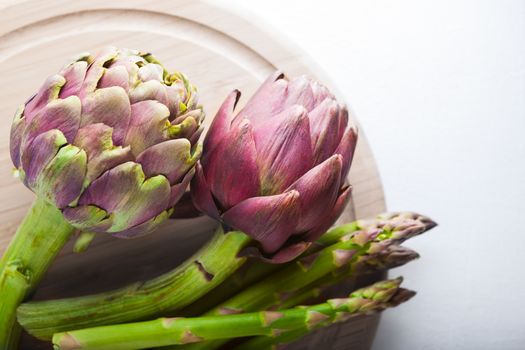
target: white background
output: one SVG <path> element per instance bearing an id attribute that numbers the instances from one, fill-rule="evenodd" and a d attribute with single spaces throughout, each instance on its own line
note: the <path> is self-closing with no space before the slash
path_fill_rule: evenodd
<path id="1" fill-rule="evenodd" d="M 395 310 L 385 312 L 373 350 L 392 349 L 525 349 L 525 219 L 525 27 L 525 1 L 348 1 L 226 0 L 225 3 L 258 16 L 304 49 L 324 68 L 341 90 L 360 121 L 375 154 L 385 189 L 388 208 L 392 210 L 416 210 L 433 217 L 441 225 L 427 235 L 406 244 L 420 252 L 422 259 L 391 273 L 405 275 L 406 286 L 419 291 L 416 298 Z"/>

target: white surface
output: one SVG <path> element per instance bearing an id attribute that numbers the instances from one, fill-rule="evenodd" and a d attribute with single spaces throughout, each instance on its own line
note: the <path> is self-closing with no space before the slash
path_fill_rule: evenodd
<path id="1" fill-rule="evenodd" d="M 374 350 L 417 349 L 525 349 L 525 297 L 524 293 L 525 243 L 524 214 L 525 184 L 525 1 L 305 1 L 259 0 L 254 1 L 228 0 L 229 4 L 248 10 L 279 30 L 311 54 L 341 88 L 367 134 L 381 172 L 389 210 L 416 210 L 431 216 L 441 224 L 431 232 L 406 244 L 421 253 L 422 259 L 407 266 L 393 271 L 392 275 L 404 274 L 407 287 L 417 290 L 419 295 L 406 305 L 385 313 L 374 346 Z"/>

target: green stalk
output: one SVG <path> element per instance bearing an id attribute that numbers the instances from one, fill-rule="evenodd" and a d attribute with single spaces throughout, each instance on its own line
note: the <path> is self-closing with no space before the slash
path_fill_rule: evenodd
<path id="1" fill-rule="evenodd" d="M 278 268 L 267 264 L 263 267 L 245 270 L 247 274 L 241 275 L 238 282 L 221 283 L 245 261 L 235 255 L 250 241 L 244 234 L 238 232 L 225 235 L 218 233 L 215 239 L 184 264 L 171 271 L 152 280 L 141 282 L 116 290 L 89 296 L 49 301 L 24 303 L 18 308 L 18 320 L 30 334 L 42 339 L 50 339 L 53 333 L 78 328 L 82 328 L 98 325 L 126 322 L 157 316 L 164 312 L 179 310 L 190 305 L 182 314 L 198 314 L 208 310 L 230 296 Z M 361 220 L 332 229 L 320 239 L 311 252 L 337 241 L 344 235 L 365 227 L 374 227 L 383 226 L 386 222 L 403 220 L 408 217 L 416 217 L 416 214 L 405 213 L 401 214 L 384 214 L 372 220 Z M 207 269 L 213 269 L 214 280 L 208 281 L 202 278 L 202 272 L 198 270 L 195 261 L 200 261 Z M 219 290 L 210 295 L 206 295 L 208 291 L 222 284 Z"/>
<path id="2" fill-rule="evenodd" d="M 281 267 L 280 265 L 275 264 L 263 263 L 259 261 L 248 261 L 237 271 L 209 293 L 196 300 L 191 304 L 176 313 L 179 316 L 183 316 L 188 317 L 200 315 L 221 303 L 234 295 L 246 287 L 264 278 Z"/>
<path id="3" fill-rule="evenodd" d="M 262 263 L 255 260 L 252 264 L 246 264 L 240 269 L 210 293 L 197 300 L 177 314 L 181 316 L 194 316 L 202 314 L 228 299 L 238 293 L 243 289 L 264 278 L 278 270 L 283 269 L 291 263 L 279 265 Z M 311 255 L 318 252 L 322 249 L 336 243 L 343 237 L 360 230 L 370 230 L 398 223 L 405 220 L 416 220 L 420 222 L 430 222 L 430 220 L 420 215 L 409 212 L 403 212 L 399 213 L 385 213 L 377 216 L 371 219 L 359 220 L 338 226 L 331 229 L 321 236 L 303 256 Z"/>
<path id="4" fill-rule="evenodd" d="M 275 350 L 279 344 L 286 344 L 299 339 L 313 331 L 313 329 L 303 325 L 295 329 L 278 334 L 275 336 L 261 336 L 250 339 L 235 347 L 234 350 Z M 350 318 L 372 313 L 379 312 L 387 308 L 394 307 L 408 300 L 415 295 L 415 292 L 402 289 L 398 289 L 394 295 L 376 308 L 372 308 L 358 312 L 344 315 L 339 321 L 345 321 Z M 363 297 L 377 301 L 383 299 L 386 291 L 376 287 L 375 293 L 372 289 L 376 286 L 385 283 L 391 283 L 391 281 L 383 281 L 375 284 L 370 287 L 363 288 L 352 293 L 350 297 L 358 298 Z"/>
<path id="5" fill-rule="evenodd" d="M 0 348 L 5 349 L 15 349 L 20 330 L 16 320 L 16 308 L 35 288 L 61 249 L 75 230 L 63 217 L 61 213 L 57 208 L 41 199 L 37 199 L 20 225 L 0 262 Z"/>
<path id="6" fill-rule="evenodd" d="M 230 313 L 240 313 L 266 309 L 275 304 L 279 304 L 287 298 L 320 278 L 346 266 L 351 269 L 360 256 L 368 254 L 378 254 L 393 245 L 398 244 L 435 226 L 435 223 L 424 217 L 412 218 L 401 218 L 396 217 L 376 226 L 369 226 L 365 229 L 341 237 L 339 242 L 323 249 L 318 253 L 300 259 L 246 289 L 210 311 L 204 315 L 218 315 Z M 177 348 L 183 350 L 217 349 L 226 342 L 223 340 L 209 341 Z"/>
<path id="7" fill-rule="evenodd" d="M 367 254 L 362 256 L 353 264 L 349 264 L 331 273 L 324 276 L 301 289 L 287 298 L 277 305 L 273 305 L 268 309 L 287 309 L 304 303 L 315 298 L 326 297 L 325 290 L 346 280 L 356 278 L 371 273 L 383 271 L 403 265 L 419 257 L 418 253 L 408 248 L 400 246 L 394 245 L 388 247 L 385 251 L 371 255 Z M 377 244 L 373 242 L 371 245 Z"/>
<path id="8" fill-rule="evenodd" d="M 320 286 L 309 285 L 295 293 L 278 305 L 266 308 L 270 310 L 279 309 L 286 309 L 300 305 L 307 304 L 308 301 L 315 299 L 319 299 L 323 293 L 323 289 L 324 285 Z"/>
<path id="9" fill-rule="evenodd" d="M 282 310 L 278 312 L 264 311 L 255 313 L 189 318 L 163 318 L 151 321 L 120 325 L 106 326 L 55 334 L 53 340 L 56 349 L 70 350 L 76 349 L 109 350 L 121 350 L 190 343 L 216 339 L 262 335 L 274 337 L 285 331 L 301 328 L 305 328 L 309 330 L 341 321 L 357 313 L 376 311 L 388 307 L 390 299 L 401 300 L 406 300 L 414 294 L 399 288 L 402 279 L 397 279 L 377 283 L 369 287 L 354 293 L 349 298 L 333 299 L 318 305 Z"/>
<path id="10" fill-rule="evenodd" d="M 386 251 L 377 254 L 361 256 L 352 268 L 346 266 L 338 271 L 327 275 L 300 290 L 285 300 L 279 305 L 272 306 L 272 309 L 287 309 L 314 300 L 321 298 L 326 298 L 325 293 L 325 289 L 337 284 L 349 278 L 355 278 L 354 274 L 360 276 L 367 274 L 400 266 L 419 257 L 416 252 L 408 248 L 394 245 L 389 247 Z M 234 349 L 267 350 L 274 349 L 276 344 L 282 344 L 294 341 L 309 333 L 303 329 L 286 332 L 277 338 L 271 338 L 263 336 L 248 340 L 246 344 L 242 344 Z"/>
<path id="11" fill-rule="evenodd" d="M 408 248 L 394 245 L 389 247 L 386 251 L 377 254 L 361 256 L 352 269 L 347 266 L 338 271 L 327 275 L 305 287 L 274 308 L 279 309 L 286 309 L 303 304 L 308 301 L 316 300 L 323 296 L 325 289 L 337 284 L 349 278 L 360 276 L 366 274 L 401 266 L 419 257 L 418 253 Z M 299 339 L 309 333 L 303 329 L 296 330 L 287 332 L 276 338 L 262 337 L 258 337 L 250 340 L 235 348 L 235 350 L 266 350 L 275 349 L 276 344 L 284 344 Z"/>
<path id="12" fill-rule="evenodd" d="M 365 230 L 344 236 L 336 243 L 322 250 L 313 256 L 307 256 L 297 261 L 236 295 L 206 314 L 213 315 L 236 312 L 243 312 L 264 309 L 314 281 L 332 272 L 345 266 L 351 267 L 360 257 L 366 254 L 377 254 L 385 250 L 390 246 L 401 242 L 409 238 L 422 233 L 426 230 L 426 227 L 416 220 L 396 226 L 386 226 L 379 231 L 375 228 Z"/>
<path id="13" fill-rule="evenodd" d="M 212 240 L 192 257 L 175 269 L 154 279 L 145 282 L 141 282 L 113 291 L 89 296 L 48 301 L 25 303 L 18 308 L 18 319 L 21 325 L 31 334 L 42 339 L 49 339 L 55 333 L 72 329 L 77 329 L 106 324 L 120 323 L 157 316 L 184 307 L 205 294 L 222 282 L 243 264 L 246 258 L 237 255 L 251 239 L 240 231 L 231 231 L 224 234 L 220 228 Z"/>
<path id="14" fill-rule="evenodd" d="M 193 316 L 202 314 L 226 300 L 248 286 L 287 266 L 288 264 L 281 265 L 265 263 L 256 260 L 250 263 L 244 265 L 230 277 L 217 287 L 210 293 L 192 303 L 192 304 L 177 313 L 177 315 L 184 316 Z M 338 226 L 326 232 L 321 238 L 316 241 L 308 251 L 302 255 L 308 255 L 317 252 L 323 248 L 338 242 L 341 237 L 357 231 L 365 227 L 376 226 L 381 219 L 374 220 L 358 220 L 351 223 Z"/>

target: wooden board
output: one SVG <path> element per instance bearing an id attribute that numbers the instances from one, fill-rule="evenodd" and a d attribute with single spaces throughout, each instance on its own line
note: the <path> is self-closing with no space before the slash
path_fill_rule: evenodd
<path id="1" fill-rule="evenodd" d="M 9 132 L 12 118 L 17 107 L 36 91 L 47 76 L 55 72 L 71 57 L 80 52 L 95 52 L 107 45 L 132 48 L 153 52 L 168 68 L 184 71 L 198 87 L 208 115 L 207 124 L 212 120 L 214 112 L 228 93 L 235 88 L 242 90 L 241 106 L 254 91 L 265 77 L 277 68 L 284 70 L 290 76 L 305 74 L 316 77 L 337 93 L 336 89 L 320 70 L 303 52 L 281 38 L 257 20 L 245 15 L 235 14 L 217 6 L 198 1 L 173 0 L 165 1 L 64 1 L 58 0 L 36 1 L 4 1 L 0 5 L 0 81 L 3 88 L 0 92 L 0 210 L 0 252 L 3 252 L 16 228 L 35 196 L 12 175 L 12 166 L 9 156 Z M 188 255 L 207 239 L 215 224 L 209 218 L 168 222 L 155 234 L 136 240 L 120 240 L 99 234 L 87 253 L 73 254 L 67 245 L 40 286 L 34 298 L 42 299 L 76 295 L 106 290 L 142 278 L 148 278 L 168 270 Z M 384 210 L 383 192 L 371 152 L 361 129 L 357 152 L 350 175 L 350 182 L 354 185 L 353 198 L 341 220 L 346 221 L 375 214 Z M 375 320 L 366 327 L 373 327 Z"/>

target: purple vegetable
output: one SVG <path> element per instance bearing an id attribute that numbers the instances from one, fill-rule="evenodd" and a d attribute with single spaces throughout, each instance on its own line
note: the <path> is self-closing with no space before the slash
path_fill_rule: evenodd
<path id="1" fill-rule="evenodd" d="M 242 110 L 234 116 L 233 112 L 240 96 L 239 91 L 232 92 L 220 108 L 205 139 L 203 156 L 196 168 L 196 174 L 192 182 L 192 197 L 197 208 L 227 225 L 244 232 L 260 243 L 263 256 L 275 262 L 284 262 L 292 259 L 302 252 L 334 223 L 343 210 L 350 196 L 351 188 L 346 182 L 357 140 L 356 128 L 350 126 L 346 107 L 340 104 L 325 86 L 303 76 L 290 81 L 280 72 L 276 72 L 266 80 Z"/>

